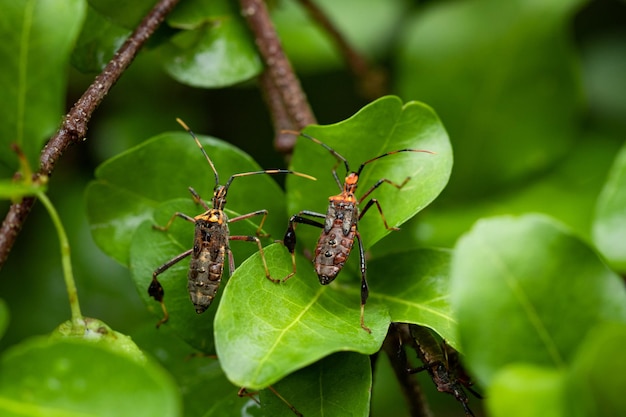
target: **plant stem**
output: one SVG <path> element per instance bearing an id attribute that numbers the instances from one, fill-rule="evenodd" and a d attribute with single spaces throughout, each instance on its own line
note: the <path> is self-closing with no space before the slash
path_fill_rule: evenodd
<path id="1" fill-rule="evenodd" d="M 304 92 L 283 49 L 265 4 L 264 0 L 240 0 L 241 10 L 254 36 L 257 47 L 265 65 L 265 73 L 262 77 L 261 87 L 264 91 L 264 96 L 272 116 L 273 122 L 279 122 L 287 124 L 287 126 L 274 126 L 277 138 L 279 138 L 281 129 L 294 129 L 301 130 L 307 125 L 316 123 L 315 117 L 311 109 Z M 275 147 L 285 153 L 290 154 L 295 143 L 295 137 L 291 143 L 276 143 Z"/>
<path id="2" fill-rule="evenodd" d="M 69 299 L 71 314 L 71 320 L 73 324 L 77 324 L 82 323 L 83 319 L 80 308 L 77 290 L 72 271 L 70 247 L 68 238 L 57 212 L 50 200 L 44 192 L 39 192 L 35 195 L 40 200 L 47 210 L 57 231 L 59 239 L 62 263 L 63 274 Z"/>

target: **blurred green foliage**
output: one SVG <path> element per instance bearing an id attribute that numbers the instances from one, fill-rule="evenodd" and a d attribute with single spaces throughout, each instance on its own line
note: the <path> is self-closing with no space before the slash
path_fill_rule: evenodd
<path id="1" fill-rule="evenodd" d="M 619 306 L 626 269 L 626 222 L 623 145 L 626 125 L 626 3 L 619 0 L 429 0 L 319 0 L 360 52 L 388 71 L 391 92 L 406 102 L 418 100 L 433 108 L 449 134 L 455 161 L 450 182 L 440 198 L 371 249 L 371 308 L 377 309 L 376 293 L 385 295 L 385 272 L 401 274 L 422 256 L 452 257 L 452 273 L 448 299 L 458 322 L 457 335 L 466 363 L 488 395 L 488 415 L 624 415 L 624 397 L 617 394 L 626 374 L 623 357 L 624 319 Z M 140 348 L 156 358 L 169 375 L 162 373 L 156 362 L 147 375 L 115 353 L 65 342 L 24 339 L 52 332 L 69 314 L 54 229 L 41 205 L 36 205 L 0 274 L 0 324 L 3 367 L 21 375 L 28 388 L 28 374 L 18 367 L 26 361 L 43 366 L 50 352 L 75 352 L 75 363 L 60 362 L 62 370 L 89 366 L 89 358 L 133 374 L 133 384 L 144 386 L 146 377 L 171 395 L 173 378 L 183 397 L 169 403 L 175 415 L 179 399 L 186 415 L 263 415 L 263 409 L 247 398 L 239 399 L 214 358 L 185 358 L 196 350 L 180 340 L 168 326 L 154 331 L 155 316 L 149 313 L 126 268 L 104 254 L 93 242 L 84 194 L 98 164 L 157 135 L 179 129 L 174 118 L 181 117 L 197 132 L 209 133 L 242 149 L 264 168 L 283 167 L 287 164 L 272 148 L 272 131 L 268 114 L 253 78 L 260 68 L 250 35 L 244 30 L 235 2 L 190 0 L 169 18 L 102 103 L 89 124 L 88 140 L 65 153 L 50 181 L 48 192 L 68 232 L 83 314 L 101 319 L 119 332 L 131 335 Z M 26 151 L 33 166 L 41 146 L 70 107 L 154 2 L 31 0 L 18 3 L 2 0 L 0 4 L 0 80 L 1 172 L 4 179 L 12 176 L 18 163 L 7 144 L 17 141 Z M 275 21 L 320 124 L 339 123 L 367 104 L 328 37 L 311 23 L 294 0 L 272 2 Z M 354 404 L 364 401 L 368 362 L 355 353 L 333 354 L 290 376 L 283 391 L 294 388 L 293 402 L 346 415 L 341 406 L 316 402 L 304 394 L 340 384 L 343 389 L 358 378 L 350 393 L 338 398 Z M 372 407 L 373 415 L 408 415 L 385 360 L 378 360 Z M 462 415 L 462 408 L 451 397 L 436 393 L 425 375 L 420 375 L 436 415 Z M 189 58 L 220 50 L 218 45 L 231 45 L 212 71 L 189 65 Z M 210 172 L 199 156 L 198 174 L 190 174 L 185 186 L 204 184 L 206 198 L 212 184 Z M 0 406 L 4 412 L 15 406 L 8 381 L 0 380 Z M 320 376 L 328 362 L 338 369 L 337 375 L 311 387 L 310 376 Z M 261 397 L 272 416 L 287 411 L 263 393 Z M 343 281 L 357 276 L 354 253 Z M 472 398 L 469 405 L 480 415 L 482 402 Z M 202 89 L 190 85 L 232 86 L 228 88 Z M 50 370 L 50 382 L 60 375 L 58 368 Z M 365 416 L 369 407 L 349 408 Z M 395 259 L 394 268 L 385 268 L 385 259 Z M 219 401 L 198 401 L 212 393 Z M 239 266 L 253 249 L 235 259 Z M 159 208 L 164 219 L 172 206 Z M 189 198 L 183 186 L 177 197 Z M 149 413 L 150 405 L 133 404 Z M 194 210 L 190 201 L 176 203 Z M 336 188 L 319 197 L 322 203 Z"/>

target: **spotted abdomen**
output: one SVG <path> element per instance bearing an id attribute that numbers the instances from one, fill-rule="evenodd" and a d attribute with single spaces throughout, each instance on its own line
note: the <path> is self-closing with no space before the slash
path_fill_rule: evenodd
<path id="1" fill-rule="evenodd" d="M 223 218 L 219 217 L 220 221 L 209 212 L 196 217 L 194 243 L 188 276 L 188 292 L 198 314 L 202 313 L 208 308 L 215 297 L 220 285 L 223 273 L 224 264 L 228 248 L 229 231 L 227 225 Z"/>
<path id="2" fill-rule="evenodd" d="M 322 285 L 326 285 L 333 281 L 342 269 L 351 252 L 356 232 L 356 223 L 354 220 L 354 206 L 348 207 L 336 205 L 331 201 L 327 214 L 325 228 L 318 241 L 316 248 L 314 263 L 319 280 Z"/>

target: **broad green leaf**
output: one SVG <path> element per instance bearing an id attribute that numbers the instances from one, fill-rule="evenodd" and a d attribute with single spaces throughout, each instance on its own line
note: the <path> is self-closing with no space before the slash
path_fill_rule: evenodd
<path id="1" fill-rule="evenodd" d="M 448 192 L 469 198 L 492 193 L 494 188 L 528 177 L 544 170 L 564 155 L 574 141 L 582 103 L 577 64 L 566 21 L 584 0 L 544 1 L 519 0 L 503 2 L 498 0 L 476 0 L 458 2 L 431 2 L 427 7 L 419 9 L 400 39 L 401 50 L 398 56 L 397 90 L 403 97 L 419 99 L 434 107 L 445 122 L 458 157 Z"/>
<path id="2" fill-rule="evenodd" d="M 370 57 L 387 53 L 392 37 L 406 10 L 406 2 L 381 0 L 319 0 L 314 3 L 320 7 L 347 40 L 358 52 Z M 272 11 L 272 20 L 274 21 L 284 49 L 295 66 L 305 72 L 336 67 L 341 65 L 343 59 L 331 37 L 306 12 L 302 5 L 290 1 L 279 3 Z"/>
<path id="3" fill-rule="evenodd" d="M 181 416 L 181 410 L 178 390 L 162 369 L 151 361 L 138 361 L 93 343 L 74 339 L 62 339 L 36 338 L 15 346 L 3 354 L 0 360 L 0 413 L 4 416 L 57 416 L 61 417 L 96 416 Z M 101 388 L 106 382 L 106 390 Z"/>
<path id="4" fill-rule="evenodd" d="M 597 416 L 611 416 L 626 415 L 626 399 L 623 392 L 623 388 L 626 383 L 626 359 L 623 353 L 623 349 L 626 343 L 626 325 L 622 323 L 608 323 L 591 330 L 581 345 L 567 379 L 567 415 L 584 417 Z"/>
<path id="5" fill-rule="evenodd" d="M 107 18 L 95 10 L 90 6 L 88 9 L 84 26 L 71 57 L 71 64 L 81 72 L 91 72 L 93 73 L 101 71 L 112 58 L 115 53 L 128 37 L 132 31 L 117 25 Z"/>
<path id="6" fill-rule="evenodd" d="M 351 170 L 357 170 L 361 163 L 387 152 L 408 148 L 431 151 L 436 154 L 405 152 L 391 155 L 365 166 L 360 177 L 357 198 L 365 193 L 380 179 L 385 178 L 400 184 L 409 176 L 409 180 L 401 190 L 384 183 L 367 198 L 378 198 L 389 227 L 399 226 L 435 199 L 447 183 L 452 165 L 452 152 L 445 129 L 431 108 L 419 102 L 402 103 L 398 97 L 388 96 L 369 104 L 347 120 L 332 125 L 307 127 L 305 132 L 330 146 L 348 160 Z M 288 209 L 291 214 L 307 209 L 325 214 L 329 197 L 340 192 L 331 172 L 337 161 L 327 150 L 305 138 L 300 137 L 297 141 L 291 165 L 294 170 L 303 170 L 319 179 L 314 183 L 297 183 L 287 178 Z M 374 204 L 359 223 L 359 228 L 366 249 L 390 232 L 386 228 Z M 299 239 L 308 250 L 312 251 L 321 229 L 302 225 L 297 230 Z M 342 163 L 336 167 L 338 176 L 342 181 L 346 173 Z"/>
<path id="7" fill-rule="evenodd" d="M 288 376 L 273 386 L 281 396 L 298 410 L 303 415 L 309 417 L 321 416 L 328 417 L 360 416 L 365 417 L 369 415 L 369 408 L 372 384 L 372 375 L 369 356 L 348 352 L 341 352 L 329 356 Z M 292 417 L 293 413 L 288 406 L 269 390 L 263 390 L 260 396 L 262 408 L 267 416 L 280 417 Z"/>
<path id="8" fill-rule="evenodd" d="M 44 141 L 49 138 L 59 123 L 64 110 L 67 66 L 70 53 L 85 16 L 86 4 L 83 0 L 38 0 L 18 1 L 2 0 L 0 4 L 0 37 L 2 41 L 0 45 L 0 91 L 2 91 L 2 103 L 0 109 L 0 162 L 14 169 L 17 165 L 17 160 L 9 150 L 9 143 L 17 143 L 27 156 L 31 166 L 37 167 L 39 154 Z"/>
<path id="9" fill-rule="evenodd" d="M 87 210 L 94 240 L 103 251 L 121 263 L 129 264 L 128 256 L 132 235 L 142 222 L 152 219 L 154 210 L 163 202 L 175 199 L 192 199 L 187 187 L 193 187 L 206 201 L 210 200 L 215 182 L 211 168 L 189 135 L 183 132 L 161 134 L 126 152 L 102 164 L 96 171 L 96 178 L 87 189 Z M 274 237 L 283 237 L 286 217 L 282 192 L 274 180 L 267 175 L 257 175 L 249 177 L 236 178 L 229 190 L 228 208 L 242 214 L 266 208 L 270 213 L 263 228 Z M 261 169 L 249 156 L 233 146 L 216 139 L 200 138 L 207 152 L 213 160 L 220 175 L 220 183 L 225 183 L 230 175 L 241 172 L 256 171 Z M 204 211 L 199 205 L 186 214 L 193 216 Z M 193 227 L 189 232 L 186 246 L 192 243 Z M 171 253 L 161 264 L 178 253 Z M 165 224 L 169 215 L 161 219 Z"/>
<path id="10" fill-rule="evenodd" d="M 154 6 L 155 2 L 151 0 L 141 0 L 129 2 L 122 0 L 88 0 L 90 6 L 116 25 L 132 30 Z"/>
<path id="11" fill-rule="evenodd" d="M 142 223 L 133 236 L 130 248 L 130 271 L 139 295 L 155 315 L 155 324 L 163 315 L 160 304 L 149 296 L 147 291 L 151 281 L 153 271 L 175 256 L 193 247 L 194 225 L 181 219 L 176 219 L 167 233 L 153 229 L 153 225 L 165 225 L 175 211 L 194 215 L 200 212 L 200 208 L 189 199 L 168 201 L 159 206 L 155 212 L 155 221 L 149 220 Z M 196 313 L 187 289 L 187 276 L 189 265 L 189 257 L 171 267 L 157 278 L 164 288 L 164 301 L 171 318 L 164 326 L 170 327 L 185 341 L 203 352 L 214 353 L 213 330 L 213 320 L 229 275 L 228 260 L 225 261 L 222 286 L 209 309 L 200 315 Z M 236 266 L 259 250 L 255 242 L 231 241 L 230 245 Z M 257 227 L 252 221 L 260 222 L 260 218 L 231 223 L 229 227 L 232 236 L 254 235 Z M 227 209 L 227 213 L 231 219 L 237 214 Z M 267 244 L 269 239 L 261 239 L 262 244 Z"/>
<path id="12" fill-rule="evenodd" d="M 462 234 L 469 230 L 474 222 L 483 217 L 502 215 L 519 215 L 530 212 L 537 212 L 554 217 L 565 224 L 586 240 L 591 240 L 591 228 L 595 203 L 599 192 L 606 180 L 606 175 L 620 145 L 604 134 L 596 134 L 588 133 L 583 139 L 594 146 L 579 146 L 571 150 L 568 156 L 552 167 L 550 171 L 531 180 L 519 183 L 501 192 L 495 192 L 483 199 L 472 201 L 471 204 L 442 205 L 426 210 L 402 227 L 404 233 L 418 236 L 420 246 L 452 247 Z"/>
<path id="13" fill-rule="evenodd" d="M 148 354 L 152 354 L 173 377 L 182 395 L 184 411 L 186 416 L 219 417 L 233 417 L 261 415 L 260 406 L 250 398 L 242 398 L 237 395 L 240 387 L 234 385 L 229 382 L 222 371 L 219 363 L 214 356 L 208 356 L 197 351 L 185 343 L 179 338 L 173 337 L 166 327 L 156 332 L 152 326 L 148 326 L 133 334 L 133 338 Z"/>
<path id="14" fill-rule="evenodd" d="M 532 365 L 552 367 L 562 367 L 571 362 L 577 348 L 591 328 L 607 320 L 626 321 L 626 293 L 623 283 L 598 257 L 594 251 L 560 224 L 543 215 L 527 215 L 520 217 L 499 217 L 478 221 L 473 229 L 459 240 L 453 256 L 451 272 L 451 303 L 459 322 L 460 342 L 471 370 L 478 380 L 488 387 L 493 377 L 502 367 L 515 362 L 525 362 Z"/>
<path id="15" fill-rule="evenodd" d="M 96 343 L 115 352 L 126 355 L 130 358 L 141 362 L 145 362 L 145 357 L 130 337 L 112 329 L 106 324 L 100 320 L 92 318 L 86 317 L 76 321 L 70 320 L 63 323 L 56 328 L 51 335 L 51 339 L 66 340 L 70 338 L 87 341 L 91 343 Z"/>
<path id="16" fill-rule="evenodd" d="M 506 367 L 495 375 L 492 386 L 486 396 L 486 404 L 490 416 L 497 417 L 524 417 L 547 416 L 553 417 L 568 416 L 564 407 L 564 393 L 565 371 L 552 368 L 539 367 L 532 365 L 515 364 Z"/>
<path id="17" fill-rule="evenodd" d="M 365 311 L 365 323 L 372 331 L 371 335 L 360 327 L 360 294 L 357 286 L 345 286 L 338 280 L 327 286 L 321 286 L 305 259 L 298 257 L 298 274 L 285 282 L 277 284 L 266 280 L 259 253 L 248 259 L 238 268 L 226 287 L 215 318 L 215 340 L 217 353 L 227 377 L 235 384 L 255 389 L 266 387 L 293 372 L 337 351 L 349 350 L 369 355 L 379 350 L 385 337 L 390 320 L 386 310 L 375 300 L 366 304 Z M 281 245 L 271 245 L 265 249 L 265 257 L 273 278 L 283 278 L 291 271 L 291 259 L 286 249 Z"/>
<path id="18" fill-rule="evenodd" d="M 593 226 L 593 235 L 595 244 L 611 265 L 621 271 L 626 271 L 626 244 L 623 239 L 626 234 L 626 146 L 624 146 L 615 159 L 607 180 L 597 201 L 595 220 Z"/>
<path id="19" fill-rule="evenodd" d="M 387 307 L 390 313 L 392 322 L 412 323 L 432 328 L 452 346 L 458 346 L 457 325 L 456 320 L 453 316 L 449 302 L 449 271 L 451 254 L 448 250 L 425 249 L 391 254 L 375 259 L 368 263 L 367 275 L 370 293 L 370 300 L 376 300 Z"/>
<path id="20" fill-rule="evenodd" d="M 228 0 L 197 0 L 192 2 L 183 2 L 168 20 L 169 25 L 183 30 L 174 36 L 162 48 L 165 70 L 176 80 L 185 84 L 197 87 L 214 88 L 228 86 L 251 78 L 260 73 L 262 66 L 253 43 L 238 10 Z"/>

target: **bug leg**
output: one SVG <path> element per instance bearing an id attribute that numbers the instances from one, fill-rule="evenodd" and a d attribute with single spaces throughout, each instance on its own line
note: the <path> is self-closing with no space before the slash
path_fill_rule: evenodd
<path id="1" fill-rule="evenodd" d="M 382 219 L 385 227 L 388 230 L 395 231 L 399 231 L 400 229 L 396 227 L 390 227 L 388 224 L 381 207 L 380 204 L 377 199 L 372 199 L 367 202 L 367 203 L 363 209 L 360 214 L 359 219 L 364 215 L 371 206 L 375 204 Z"/>
<path id="2" fill-rule="evenodd" d="M 273 386 L 270 385 L 266 387 L 289 408 L 295 415 L 299 417 L 303 417 L 303 415 L 276 390 Z M 249 397 L 258 404 L 261 405 L 259 400 L 255 397 L 259 392 L 248 392 L 245 387 L 241 387 L 237 394 L 240 397 Z"/>
<path id="3" fill-rule="evenodd" d="M 155 225 L 152 226 L 153 228 L 154 229 L 162 231 L 167 231 L 171 226 L 174 220 L 178 217 L 188 221 L 192 223 L 195 223 L 195 219 L 185 214 L 180 212 L 175 212 L 171 217 L 165 226 L 161 226 Z"/>
<path id="4" fill-rule="evenodd" d="M 261 258 L 265 272 L 266 278 L 272 282 L 277 283 L 281 281 L 280 279 L 276 279 L 271 277 L 267 263 L 265 257 L 263 248 L 261 243 L 258 237 L 254 236 L 230 236 L 229 239 L 232 240 L 236 240 L 252 242 L 256 242 L 258 247 Z"/>
<path id="5" fill-rule="evenodd" d="M 205 210 L 209 210 L 210 208 L 207 203 L 203 200 L 194 188 L 190 187 L 189 186 L 189 190 L 195 203 L 197 204 L 201 204 Z"/>
<path id="6" fill-rule="evenodd" d="M 307 215 L 320 218 L 325 218 L 326 216 L 320 213 L 308 211 L 302 211 L 295 215 L 291 216 L 289 220 L 288 227 L 283 239 L 282 244 L 287 248 L 290 253 L 292 261 L 292 272 L 281 280 L 283 283 L 296 274 L 296 265 L 295 254 L 296 240 L 295 225 L 298 223 L 306 224 L 317 227 L 324 228 L 323 224 L 314 220 L 303 217 L 301 215 Z"/>
<path id="7" fill-rule="evenodd" d="M 264 210 L 260 210 L 246 214 L 235 217 L 229 220 L 229 224 L 230 223 L 250 218 L 256 216 L 262 215 L 263 216 L 255 234 L 261 238 L 269 237 L 270 235 L 266 233 L 261 233 L 263 226 L 268 214 L 268 210 L 262 209 Z"/>
<path id="8" fill-rule="evenodd" d="M 153 272 L 152 280 L 148 288 L 148 294 L 153 298 L 160 303 L 163 313 L 163 317 L 156 325 L 157 328 L 164 323 L 168 321 L 169 316 L 163 300 L 164 296 L 164 290 L 157 277 L 172 266 L 191 254 L 193 249 L 190 249 L 178 255 L 159 267 Z"/>
<path id="9" fill-rule="evenodd" d="M 228 256 L 229 276 L 232 276 L 234 272 L 236 267 L 235 266 L 234 257 L 232 252 L 228 247 L 227 250 Z"/>
<path id="10" fill-rule="evenodd" d="M 365 325 L 364 320 L 364 310 L 365 306 L 369 293 L 368 285 L 366 278 L 366 266 L 365 255 L 360 233 L 356 230 L 356 237 L 358 241 L 359 249 L 360 260 L 361 282 L 361 295 L 360 318 L 360 324 L 363 329 L 369 333 L 372 331 Z"/>

